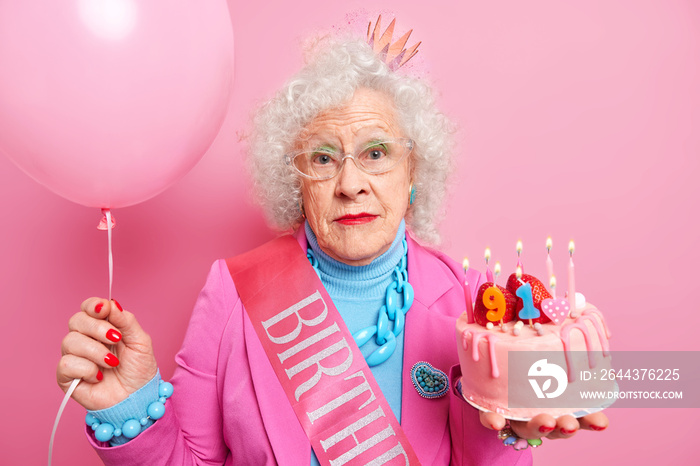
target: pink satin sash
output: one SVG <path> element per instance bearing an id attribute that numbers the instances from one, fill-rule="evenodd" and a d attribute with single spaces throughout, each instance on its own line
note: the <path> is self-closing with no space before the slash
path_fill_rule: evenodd
<path id="1" fill-rule="evenodd" d="M 269 242 L 247 253 L 227 260 L 227 264 L 239 295 L 276 374 L 321 464 L 339 465 L 350 464 L 420 464 L 402 429 L 377 384 L 360 351 L 318 277 L 295 238 L 287 235 Z"/>

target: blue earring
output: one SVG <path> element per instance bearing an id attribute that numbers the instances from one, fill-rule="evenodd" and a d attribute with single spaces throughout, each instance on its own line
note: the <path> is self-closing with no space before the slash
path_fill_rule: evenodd
<path id="1" fill-rule="evenodd" d="M 416 190 L 415 187 L 412 182 L 410 187 L 409 204 L 410 205 L 412 205 L 414 203 L 415 199 L 415 194 Z"/>

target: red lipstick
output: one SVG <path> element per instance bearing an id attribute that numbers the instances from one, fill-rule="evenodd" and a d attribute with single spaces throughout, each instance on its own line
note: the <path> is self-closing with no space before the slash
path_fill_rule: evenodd
<path id="1" fill-rule="evenodd" d="M 371 222 L 379 216 L 367 213 L 361 213 L 357 214 L 347 214 L 335 220 L 344 225 L 359 225 Z"/>

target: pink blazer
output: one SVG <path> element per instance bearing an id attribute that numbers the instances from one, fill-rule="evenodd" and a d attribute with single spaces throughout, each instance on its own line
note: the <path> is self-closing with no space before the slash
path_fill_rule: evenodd
<path id="1" fill-rule="evenodd" d="M 89 428 L 85 432 L 106 465 L 282 465 L 305 466 L 310 462 L 310 445 L 273 371 L 239 298 L 225 262 L 221 260 L 214 263 L 194 309 L 183 345 L 176 357 L 178 367 L 171 381 L 175 387 L 175 393 L 166 406 L 166 415 L 128 444 L 111 448 L 95 441 Z M 495 433 L 480 424 L 477 411 L 461 399 L 454 389 L 459 373 L 454 329 L 456 318 L 465 309 L 461 267 L 443 254 L 422 247 L 408 237 L 408 273 L 415 292 L 415 300 L 406 318 L 402 387 L 402 427 L 423 465 L 509 464 L 530 465 L 532 461 L 530 451 L 518 452 L 501 444 Z M 425 361 L 451 375 L 451 391 L 447 396 L 437 399 L 421 398 L 410 381 L 410 369 L 417 361 Z M 479 272 L 471 271 L 469 278 L 475 292 L 482 281 Z M 296 234 L 302 249 L 308 246 L 301 228 Z"/>

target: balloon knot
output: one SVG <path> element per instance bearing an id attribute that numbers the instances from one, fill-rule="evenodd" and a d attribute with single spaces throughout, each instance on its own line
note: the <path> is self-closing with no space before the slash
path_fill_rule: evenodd
<path id="1" fill-rule="evenodd" d="M 102 218 L 99 223 L 97 227 L 97 229 L 102 230 L 108 230 L 108 224 L 106 212 L 110 209 L 102 209 Z M 111 228 L 114 229 L 116 225 L 115 217 L 112 215 L 110 215 L 111 219 Z"/>

